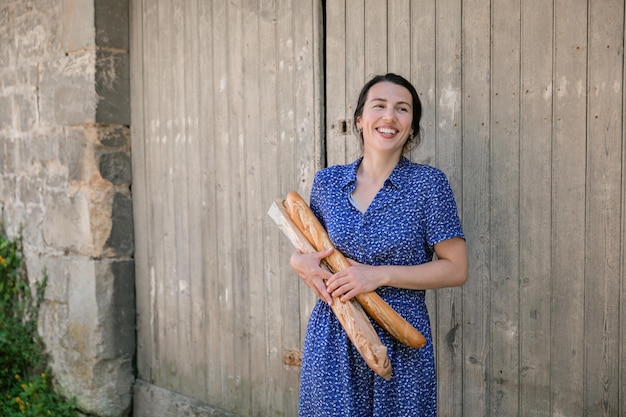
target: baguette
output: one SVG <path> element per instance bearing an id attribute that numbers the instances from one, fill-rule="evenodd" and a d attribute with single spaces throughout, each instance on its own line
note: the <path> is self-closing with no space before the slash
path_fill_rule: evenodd
<path id="1" fill-rule="evenodd" d="M 397 340 L 406 345 L 415 348 L 422 348 L 426 343 L 426 339 L 422 334 L 403 318 L 375 292 L 358 294 L 355 298 L 367 313 L 371 317 Z M 334 247 L 326 231 L 308 205 L 297 192 L 292 191 L 287 194 L 284 204 L 291 219 L 318 252 Z M 330 270 L 335 273 L 347 268 L 351 265 L 339 250 L 334 250 L 332 254 L 324 259 Z"/>
<path id="2" fill-rule="evenodd" d="M 337 297 L 333 297 L 331 308 L 351 341 L 371 369 L 385 379 L 390 379 L 392 370 L 386 347 L 384 346 L 360 304 L 353 300 L 343 303 Z M 298 251 L 302 253 L 311 253 L 317 251 L 292 221 L 283 204 L 282 200 L 275 202 L 270 208 L 269 215 Z"/>

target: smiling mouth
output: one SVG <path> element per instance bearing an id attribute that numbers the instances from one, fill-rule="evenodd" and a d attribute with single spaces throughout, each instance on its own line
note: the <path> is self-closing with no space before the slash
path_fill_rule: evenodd
<path id="1" fill-rule="evenodd" d="M 386 128 L 382 127 L 384 128 L 378 128 L 377 130 L 378 132 L 383 134 L 394 135 L 399 131 L 391 128 Z"/>

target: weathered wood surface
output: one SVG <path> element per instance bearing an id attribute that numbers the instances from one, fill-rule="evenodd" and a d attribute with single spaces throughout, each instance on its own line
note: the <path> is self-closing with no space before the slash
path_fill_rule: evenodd
<path id="1" fill-rule="evenodd" d="M 350 162 L 360 154 L 360 143 L 352 133 L 351 121 L 360 87 L 374 74 L 395 70 L 414 82 L 424 106 L 422 144 L 411 152 L 411 159 L 441 167 L 451 180 L 468 240 L 470 275 L 466 286 L 427 293 L 436 350 L 441 415 L 546 416 L 620 416 L 626 414 L 626 191 L 626 106 L 623 1 L 455 0 L 294 0 L 268 1 L 132 0 L 131 5 L 131 67 L 134 200 L 136 239 L 139 379 L 243 416 L 296 415 L 299 371 L 282 357 L 298 351 L 315 298 L 287 266 L 291 248 L 265 214 L 271 202 L 293 188 L 306 198 L 315 171 L 325 165 Z"/>
<path id="2" fill-rule="evenodd" d="M 296 415 L 299 368 L 283 363 L 283 353 L 301 349 L 304 326 L 315 297 L 303 288 L 288 268 L 289 247 L 264 213 L 272 200 L 294 188 L 307 195 L 313 173 L 320 167 L 322 142 L 320 26 L 321 14 L 318 2 L 177 1 L 169 0 L 132 1 L 133 80 L 134 195 L 136 211 L 139 378 L 155 385 L 243 415 Z"/>
<path id="3" fill-rule="evenodd" d="M 462 288 L 431 292 L 427 299 L 432 318 L 438 365 L 440 413 L 447 416 L 476 415 L 623 415 L 624 409 L 626 367 L 622 359 L 626 350 L 624 263 L 625 210 L 624 69 L 624 26 L 622 2 L 507 1 L 434 1 L 426 0 L 387 2 L 342 0 L 329 5 L 327 20 L 330 59 L 327 70 L 327 160 L 329 164 L 350 162 L 360 155 L 357 137 L 337 135 L 336 119 L 351 119 L 359 86 L 374 73 L 397 71 L 414 81 L 424 107 L 422 144 L 410 154 L 413 161 L 430 163 L 446 171 L 455 193 L 468 239 L 471 271 L 468 283 Z M 354 43 L 348 38 L 362 34 Z M 337 56 L 344 47 L 345 57 Z"/>

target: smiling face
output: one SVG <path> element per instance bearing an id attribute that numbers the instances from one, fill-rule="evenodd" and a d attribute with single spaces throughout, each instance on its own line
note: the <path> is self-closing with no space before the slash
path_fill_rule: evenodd
<path id="1" fill-rule="evenodd" d="M 369 151 L 397 152 L 401 154 L 407 139 L 413 131 L 412 125 L 413 119 L 413 105 L 411 93 L 403 86 L 388 81 L 384 81 L 372 85 L 368 92 L 361 115 L 356 118 L 357 129 L 362 130 L 365 154 Z"/>

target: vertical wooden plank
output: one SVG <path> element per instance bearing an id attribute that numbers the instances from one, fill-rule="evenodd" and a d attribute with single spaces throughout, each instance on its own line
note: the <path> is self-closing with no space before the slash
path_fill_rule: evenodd
<path id="1" fill-rule="evenodd" d="M 299 7 L 290 0 L 276 0 L 277 22 L 276 30 L 277 42 L 277 101 L 278 127 L 280 148 L 278 172 L 284 196 L 287 188 L 294 189 L 297 185 L 297 173 L 301 162 L 297 160 L 298 148 L 297 134 L 298 118 L 295 93 L 297 60 L 295 52 L 297 48 L 295 34 L 298 30 L 294 25 L 293 7 Z M 281 370 L 280 379 L 283 383 L 280 397 L 281 402 L 277 402 L 275 411 L 269 410 L 275 413 L 279 410 L 287 410 L 291 413 L 297 413 L 298 384 L 297 373 L 292 367 L 283 366 Z M 279 285 L 280 303 L 280 317 L 286 318 L 293 317 L 298 317 L 300 309 L 299 300 L 299 281 L 295 279 L 282 280 Z M 282 362 L 283 354 L 286 350 L 295 350 L 301 346 L 299 320 L 288 320 L 281 320 L 281 342 L 278 346 L 278 359 Z M 282 276 L 293 276 L 288 270 L 284 270 Z"/>
<path id="2" fill-rule="evenodd" d="M 247 243 L 249 251 L 248 265 L 249 277 L 244 277 L 249 287 L 249 298 L 241 301 L 249 305 L 245 313 L 248 317 L 250 331 L 248 345 L 251 365 L 249 372 L 250 393 L 241 407 L 242 414 L 250 414 L 254 410 L 266 409 L 267 401 L 267 383 L 268 363 L 266 359 L 267 322 L 266 301 L 264 287 L 264 251 L 257 250 L 264 247 L 262 226 L 263 220 L 263 196 L 265 192 L 263 181 L 266 177 L 261 170 L 264 150 L 268 143 L 262 135 L 261 125 L 263 118 L 261 113 L 262 103 L 266 103 L 265 98 L 261 96 L 261 84 L 265 78 L 261 71 L 262 59 L 271 59 L 271 54 L 262 53 L 262 43 L 268 43 L 272 47 L 271 34 L 261 32 L 261 20 L 268 18 L 267 14 L 262 14 L 258 0 L 247 1 L 243 14 L 243 65 L 247 75 L 243 81 L 243 89 L 246 93 L 244 106 L 245 110 L 244 130 L 246 147 L 245 156 L 246 176 L 245 180 L 246 194 L 249 202 L 246 207 L 246 224 L 260 227 L 249 227 L 247 233 Z"/>
<path id="3" fill-rule="evenodd" d="M 224 327 L 224 336 L 228 335 L 229 351 L 225 357 L 232 367 L 226 378 L 227 389 L 225 401 L 226 408 L 238 413 L 242 412 L 248 404 L 247 392 L 240 385 L 249 378 L 249 305 L 245 300 L 249 299 L 249 287 L 246 282 L 251 278 L 248 266 L 247 226 L 245 220 L 245 213 L 248 197 L 245 193 L 245 163 L 246 147 L 244 125 L 245 113 L 241 110 L 246 108 L 243 82 L 244 78 L 243 23 L 243 0 L 228 2 L 228 63 L 227 72 L 228 93 L 229 135 L 230 139 L 227 151 L 229 166 L 221 175 L 230 175 L 230 186 L 232 194 L 229 195 L 231 212 L 228 237 L 231 254 L 232 269 L 230 271 L 228 290 L 230 299 L 227 303 L 231 316 L 228 330 Z"/>
<path id="4" fill-rule="evenodd" d="M 619 333 L 619 318 L 620 262 L 621 191 L 622 106 L 624 1 L 589 2 L 588 127 L 587 162 L 587 199 L 585 267 L 585 408 L 590 415 L 607 416 L 618 414 L 618 381 L 619 345 L 616 337 Z"/>
<path id="5" fill-rule="evenodd" d="M 214 181 L 217 226 L 215 238 L 218 243 L 216 263 L 217 273 L 212 279 L 216 282 L 217 303 L 212 306 L 212 310 L 219 310 L 218 331 L 213 332 L 215 354 L 219 354 L 219 361 L 213 371 L 221 377 L 216 382 L 222 386 L 218 404 L 230 403 L 234 397 L 228 381 L 234 374 L 234 359 L 232 350 L 233 332 L 232 278 L 234 274 L 231 225 L 233 221 L 232 196 L 236 195 L 233 186 L 233 173 L 229 171 L 232 164 L 229 149 L 237 140 L 237 133 L 233 138 L 232 125 L 236 122 L 230 119 L 229 105 L 231 82 L 228 70 L 230 47 L 229 31 L 231 26 L 229 3 L 216 2 L 212 7 L 213 58 L 214 84 L 213 99 L 214 105 L 215 159 L 215 177 Z"/>
<path id="6" fill-rule="evenodd" d="M 170 56 L 172 52 L 171 47 L 171 16 L 169 0 L 159 0 L 157 8 L 157 28 L 159 35 L 159 42 L 155 45 L 158 49 L 157 54 L 158 78 L 157 83 L 161 86 L 156 108 L 158 137 L 155 148 L 155 159 L 157 172 L 155 188 L 160 183 L 162 191 L 154 202 L 156 214 L 154 219 L 156 228 L 157 244 L 155 250 L 157 256 L 154 277 L 158 290 L 159 297 L 157 301 L 158 314 L 163 318 L 159 322 L 160 327 L 158 340 L 160 357 L 158 368 L 163 386 L 175 390 L 179 390 L 179 382 L 175 363 L 170 360 L 177 348 L 177 308 L 176 289 L 172 277 L 175 277 L 173 265 L 176 261 L 176 252 L 165 258 L 166 249 L 173 247 L 174 228 L 173 224 L 174 214 L 171 209 L 171 199 L 173 188 L 171 173 L 171 160 L 168 156 L 172 154 L 171 95 L 171 73 Z"/>
<path id="7" fill-rule="evenodd" d="M 389 47 L 388 42 L 387 9 L 387 0 L 365 0 L 364 15 L 364 58 L 365 82 L 374 76 L 379 74 L 383 74 L 387 72 Z"/>
<path id="8" fill-rule="evenodd" d="M 346 79 L 348 72 L 353 72 L 352 61 L 348 65 L 347 31 L 346 0 L 339 0 L 326 3 L 326 29 L 325 33 L 327 64 L 325 81 L 326 115 L 326 135 L 324 165 L 332 166 L 344 162 L 347 142 L 357 140 L 352 135 L 352 127 L 351 123 L 342 126 L 341 120 L 350 121 L 352 116 L 346 111 L 347 93 Z"/>
<path id="9" fill-rule="evenodd" d="M 462 153 L 463 147 L 461 136 L 463 122 L 461 108 L 462 95 L 461 62 L 461 2 L 457 0 L 439 0 L 436 5 L 436 70 L 436 110 L 435 118 L 436 126 L 435 165 L 444 171 L 449 180 L 457 202 L 458 210 L 462 213 L 462 174 L 463 164 Z M 461 348 L 462 342 L 463 305 L 461 288 L 448 288 L 435 291 L 436 301 L 431 311 L 436 314 L 433 338 L 437 353 L 437 373 L 440 398 L 446 398 L 438 404 L 439 412 L 443 415 L 453 415 L 462 409 L 462 365 L 463 361 Z"/>
<path id="10" fill-rule="evenodd" d="M 621 287 L 620 306 L 620 318 L 619 341 L 620 345 L 619 374 L 620 375 L 618 383 L 619 387 L 618 400 L 619 407 L 618 411 L 618 415 L 626 415 L 626 312 L 626 273 L 626 173 L 626 64 L 622 80 L 622 156 L 621 160 L 622 180 L 621 192 L 622 196 L 621 211 L 621 236 L 622 248 L 620 264 Z M 626 27 L 624 30 L 624 45 L 626 45 Z"/>
<path id="11" fill-rule="evenodd" d="M 526 416 L 550 415 L 550 344 L 551 250 L 551 136 L 552 130 L 553 4 L 540 0 L 521 0 L 521 90 L 520 153 L 520 263 L 520 414 Z"/>
<path id="12" fill-rule="evenodd" d="M 466 416 L 489 415 L 488 405 L 489 401 L 490 341 L 491 262 L 490 203 L 490 174 L 491 170 L 490 149 L 491 138 L 490 133 L 491 85 L 489 73 L 491 69 L 490 40 L 491 13 L 490 2 L 479 0 L 464 0 L 462 17 L 463 83 L 463 197 L 462 220 L 467 242 L 469 265 L 468 281 L 463 288 L 463 340 L 462 351 L 464 356 L 462 393 L 463 399 L 462 413 L 453 414 Z"/>
<path id="13" fill-rule="evenodd" d="M 220 80 L 216 73 L 215 59 L 220 49 L 215 50 L 222 40 L 213 33 L 214 22 L 224 21 L 223 10 L 212 6 L 211 3 L 198 0 L 198 35 L 202 42 L 202 51 L 199 55 L 200 86 L 198 92 L 200 122 L 198 128 L 202 162 L 200 174 L 202 207 L 201 228 L 202 274 L 204 285 L 204 311 L 207 329 L 204 335 L 206 363 L 204 370 L 206 390 L 204 398 L 209 404 L 219 404 L 222 398 L 221 369 L 221 345 L 220 334 L 221 312 L 219 308 L 219 269 L 218 265 L 219 249 L 218 231 L 220 222 L 218 220 L 218 184 L 222 178 L 217 175 L 217 160 L 222 157 L 216 153 L 218 136 L 224 133 L 217 128 L 216 117 L 218 113 L 215 97 L 220 97 Z"/>
<path id="14" fill-rule="evenodd" d="M 168 0 L 161 3 L 164 7 L 159 9 L 160 30 L 164 30 L 164 42 L 160 44 L 164 48 L 161 64 L 164 69 L 162 76 L 162 87 L 163 101 L 160 111 L 165 127 L 165 135 L 161 149 L 161 168 L 165 176 L 166 201 L 163 207 L 163 216 L 165 229 L 164 238 L 164 269 L 160 279 L 165 280 L 166 298 L 164 308 L 168 309 L 166 317 L 168 337 L 165 342 L 167 351 L 166 356 L 169 387 L 177 392 L 184 392 L 184 367 L 177 356 L 183 345 L 180 340 L 185 338 L 184 329 L 180 323 L 181 319 L 188 319 L 180 316 L 181 306 L 179 272 L 184 253 L 173 251 L 166 258 L 165 254 L 177 246 L 180 240 L 179 227 L 181 227 L 180 216 L 175 206 L 178 196 L 180 171 L 177 167 L 176 161 L 179 157 L 178 144 L 180 137 L 178 130 L 177 109 L 179 98 L 177 94 L 177 64 L 172 65 L 172 57 L 176 57 L 176 33 L 174 20 L 175 16 L 175 6 L 173 0 Z"/>
<path id="15" fill-rule="evenodd" d="M 490 414 L 500 416 L 515 416 L 519 414 L 518 392 L 519 376 L 519 162 L 519 122 L 520 108 L 519 104 L 520 60 L 520 0 L 507 0 L 492 3 L 492 67 L 491 174 L 491 230 L 493 238 L 491 242 L 492 265 L 491 342 L 492 355 L 491 359 L 490 409 Z"/>
<path id="16" fill-rule="evenodd" d="M 326 54 L 337 58 L 332 66 L 333 70 L 328 72 L 326 82 L 324 78 L 323 37 L 326 36 L 326 44 L 330 42 L 331 34 L 324 31 L 322 1 L 311 0 L 308 10 L 294 8 L 302 11 L 297 14 L 296 22 L 309 19 L 311 42 L 310 55 L 306 57 L 308 69 L 299 68 L 297 79 L 307 78 L 308 82 L 299 81 L 297 86 L 300 111 L 302 116 L 306 113 L 313 123 L 298 130 L 299 142 L 297 158 L 304 167 L 297 174 L 297 191 L 308 201 L 315 172 L 327 165 L 327 150 L 331 143 L 342 144 L 341 156 L 345 151 L 345 141 L 350 137 L 343 135 L 339 135 L 338 116 L 345 117 L 345 80 L 338 83 L 339 76 L 345 76 L 345 56 L 343 46 L 338 53 L 331 53 L 328 44 Z M 317 299 L 309 287 L 301 283 L 298 277 L 290 272 L 300 283 L 300 347 L 303 344 L 309 317 Z M 294 248 L 280 236 L 282 242 L 287 245 L 286 252 L 290 253 Z M 345 6 L 342 1 L 333 2 L 333 6 L 340 4 L 341 12 Z M 328 117 L 334 117 L 334 120 L 325 120 L 323 113 L 326 109 Z M 335 39 L 332 50 L 338 46 Z M 332 7 L 327 5 L 326 15 Z M 345 35 L 345 31 L 341 28 L 341 36 Z M 326 91 L 330 91 L 334 93 L 326 96 Z M 297 43 L 303 45 L 305 41 L 303 40 Z M 326 126 L 326 136 L 322 129 Z M 338 21 L 335 16 L 332 21 Z M 305 88 L 309 91 L 299 91 Z M 309 100 L 303 100 L 307 95 Z M 350 124 L 345 127 L 350 130 Z M 313 98 L 312 104 L 309 99 Z"/>
<path id="17" fill-rule="evenodd" d="M 321 18 L 321 2 L 314 0 L 291 0 L 290 5 L 294 45 L 293 55 L 294 65 L 294 80 L 293 91 L 295 119 L 294 132 L 295 136 L 294 161 L 294 170 L 284 187 L 298 190 L 301 195 L 308 197 L 315 172 L 322 167 L 320 157 L 323 138 L 321 128 L 320 117 L 323 111 L 323 81 L 320 76 L 323 60 L 320 40 Z M 290 331 L 286 332 L 284 349 L 294 348 L 299 351 L 303 344 L 306 325 L 310 312 L 316 300 L 315 295 L 290 269 L 286 268 L 287 276 L 292 277 L 288 282 L 290 304 L 285 314 L 289 317 L 301 317 L 301 321 L 289 320 Z M 285 415 L 297 415 L 299 387 L 299 366 L 287 366 L 284 381 L 289 388 L 284 408 Z M 293 250 L 289 247 L 285 253 L 289 254 Z M 268 224 L 272 221 L 266 216 Z"/>
<path id="18" fill-rule="evenodd" d="M 147 230 L 146 236 L 147 242 L 146 276 L 145 276 L 147 291 L 144 295 L 149 310 L 145 313 L 149 325 L 144 329 L 149 339 L 148 344 L 151 348 L 151 354 L 149 358 L 149 368 L 143 376 L 152 382 L 156 377 L 158 363 L 160 357 L 159 350 L 160 317 L 158 313 L 157 302 L 159 293 L 155 278 L 156 254 L 156 247 L 152 238 L 158 232 L 154 226 L 155 216 L 154 210 L 148 209 L 145 218 Z M 146 166 L 145 186 L 146 192 L 146 205 L 152 207 L 155 197 L 150 192 L 154 174 L 155 158 L 156 154 L 155 150 L 159 135 L 157 127 L 158 115 L 158 92 L 148 87 L 144 93 L 143 101 L 145 134 L 144 147 Z M 145 87 L 158 82 L 156 42 L 152 43 L 146 42 L 144 34 L 143 63 L 145 70 L 143 75 Z M 148 4 L 143 4 L 142 14 L 143 18 L 143 29 L 145 34 L 154 33 L 157 27 L 158 8 L 156 3 L 152 2 Z M 134 150 L 132 158 L 136 157 Z M 138 297 L 142 296 L 138 291 Z"/>
<path id="19" fill-rule="evenodd" d="M 551 415 L 577 415 L 583 408 L 583 385 L 585 377 L 583 372 L 584 306 L 585 211 L 586 117 L 587 1 L 576 1 L 556 0 L 554 5 L 555 21 L 555 48 L 554 67 L 555 93 L 553 99 L 552 188 L 552 266 L 554 273 L 552 278 L 551 357 L 559 359 L 551 363 L 550 372 L 552 384 Z"/>
<path id="20" fill-rule="evenodd" d="M 360 91 L 366 81 L 372 77 L 367 72 L 365 63 L 367 54 L 365 34 L 366 10 L 369 0 L 346 0 L 345 15 L 345 21 L 335 23 L 345 26 L 346 36 L 346 49 L 344 53 L 346 57 L 346 71 L 344 80 L 345 84 L 345 116 L 347 120 L 352 120 Z M 353 130 L 350 130 L 351 135 L 345 137 L 345 153 L 341 158 L 336 160 L 336 163 L 343 164 L 352 162 L 362 154 L 362 147 L 360 138 L 352 134 Z"/>
<path id="21" fill-rule="evenodd" d="M 435 69 L 436 61 L 436 26 L 435 22 L 436 0 L 412 0 L 411 5 L 411 53 L 409 58 L 411 67 L 411 80 L 416 89 L 423 107 L 421 124 L 422 136 L 419 145 L 411 151 L 411 160 L 421 163 L 433 164 L 435 160 L 435 151 L 436 141 L 435 132 L 436 102 L 435 89 L 436 83 L 435 79 L 436 75 Z M 427 300 L 432 300 L 429 293 Z M 429 310 L 435 312 L 429 306 Z"/>
<path id="22" fill-rule="evenodd" d="M 207 387 L 206 380 L 207 359 L 205 334 L 208 330 L 206 313 L 205 282 L 203 271 L 203 261 L 204 257 L 202 233 L 204 210 L 206 203 L 203 195 L 202 168 L 207 162 L 202 151 L 202 143 L 205 139 L 199 133 L 199 109 L 202 98 L 198 95 L 201 89 L 199 80 L 204 69 L 199 65 L 201 53 L 199 32 L 198 5 L 196 0 L 188 0 L 184 6 L 184 43 L 183 48 L 186 61 L 184 79 L 185 114 L 181 115 L 186 129 L 186 151 L 187 171 L 186 176 L 188 192 L 187 196 L 189 241 L 188 245 L 189 279 L 190 336 L 189 357 L 192 382 L 186 390 L 192 398 L 204 399 Z"/>
<path id="23" fill-rule="evenodd" d="M 621 278 L 620 317 L 619 341 L 620 345 L 619 368 L 620 368 L 618 386 L 619 384 L 618 402 L 619 406 L 618 415 L 626 415 L 626 312 L 626 273 L 626 173 L 626 68 L 623 73 L 622 86 L 622 157 L 621 162 L 622 178 L 621 195 L 622 193 L 621 213 L 622 217 L 621 222 L 621 236 L 622 248 L 620 264 L 621 271 L 620 274 Z M 626 45 L 626 27 L 624 30 L 624 45 Z"/>
<path id="24" fill-rule="evenodd" d="M 229 49 L 229 92 L 230 96 L 228 110 L 231 120 L 232 138 L 237 138 L 230 143 L 229 154 L 232 188 L 236 194 L 229 197 L 234 201 L 230 204 L 233 211 L 230 239 L 234 261 L 232 273 L 232 296 L 234 313 L 232 335 L 233 375 L 229 377 L 229 402 L 225 403 L 225 408 L 243 415 L 249 412 L 251 402 L 249 384 L 250 379 L 251 335 L 252 331 L 250 327 L 251 313 L 249 281 L 255 279 L 256 273 L 251 268 L 251 249 L 248 236 L 251 229 L 247 220 L 247 207 L 259 209 L 256 201 L 250 199 L 247 178 L 249 152 L 258 152 L 253 143 L 259 143 L 252 135 L 256 135 L 256 130 L 246 131 L 246 118 L 258 119 L 259 111 L 254 101 L 247 101 L 248 91 L 246 87 L 255 81 L 255 57 L 247 54 L 245 43 L 247 39 L 246 12 L 250 7 L 255 11 L 256 5 L 241 0 L 229 3 L 229 35 L 228 39 Z"/>
<path id="25" fill-rule="evenodd" d="M 388 45 L 388 66 L 387 71 L 396 73 L 410 80 L 411 72 L 411 24 L 410 20 L 411 14 L 411 5 L 410 0 L 394 0 L 388 2 L 387 9 Z"/>
<path id="26" fill-rule="evenodd" d="M 278 199 L 281 192 L 278 162 L 283 152 L 280 143 L 277 84 L 279 62 L 277 57 L 276 4 L 275 0 L 261 0 L 260 5 L 259 36 L 263 36 L 263 40 L 259 45 L 259 55 L 266 58 L 261 61 L 259 90 L 263 106 L 268 110 L 260 120 L 260 134 L 264 145 L 262 173 L 264 179 L 264 192 Z M 267 333 L 263 343 L 265 347 L 265 356 L 264 360 L 267 364 L 267 385 L 266 392 L 263 398 L 266 410 L 278 409 L 277 404 L 282 404 L 282 387 L 280 383 L 282 376 L 282 323 L 275 318 L 281 317 L 280 282 L 285 276 L 280 273 L 285 270 L 279 267 L 287 262 L 285 252 L 279 250 L 285 246 L 275 245 L 269 242 L 279 242 L 277 231 L 272 229 L 266 236 L 273 237 L 272 241 L 265 240 L 264 249 L 265 262 L 264 293 L 266 308 L 264 319 L 267 324 Z M 262 212 L 266 213 L 267 207 Z"/>
<path id="27" fill-rule="evenodd" d="M 188 176 L 193 175 L 189 170 L 187 155 L 188 140 L 187 135 L 187 110 L 185 106 L 185 69 L 187 65 L 187 58 L 185 54 L 185 30 L 179 29 L 186 27 L 183 11 L 183 2 L 173 2 L 170 9 L 172 30 L 170 62 L 172 91 L 170 96 L 171 112 L 168 116 L 168 124 L 171 124 L 171 129 L 169 169 L 171 173 L 172 194 L 170 198 L 171 211 L 173 216 L 173 242 L 176 252 L 172 274 L 163 278 L 173 282 L 173 291 L 170 296 L 176 299 L 177 309 L 175 314 L 177 337 L 175 355 L 173 351 L 170 359 L 175 365 L 179 381 L 179 392 L 187 393 L 196 382 L 193 376 L 194 358 L 190 355 L 192 346 L 191 331 L 191 310 L 189 254 L 189 218 Z"/>

